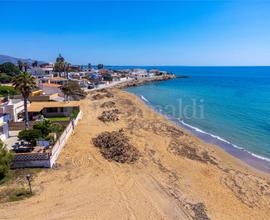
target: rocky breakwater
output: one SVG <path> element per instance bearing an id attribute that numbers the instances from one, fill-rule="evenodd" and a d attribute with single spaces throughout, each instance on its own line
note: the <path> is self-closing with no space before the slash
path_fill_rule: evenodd
<path id="1" fill-rule="evenodd" d="M 172 74 L 166 74 L 166 75 L 150 77 L 141 78 L 135 79 L 131 81 L 123 83 L 120 84 L 115 87 L 120 89 L 129 87 L 138 86 L 140 85 L 149 83 L 157 81 L 161 81 L 168 80 L 176 78 L 176 76 Z"/>

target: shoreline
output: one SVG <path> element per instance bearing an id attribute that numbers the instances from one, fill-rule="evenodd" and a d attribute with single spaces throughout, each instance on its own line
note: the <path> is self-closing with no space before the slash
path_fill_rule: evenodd
<path id="1" fill-rule="evenodd" d="M 135 96 L 139 97 L 145 104 L 156 112 L 164 116 L 169 120 L 173 122 L 178 126 L 184 129 L 190 133 L 190 134 L 195 136 L 205 142 L 209 144 L 213 144 L 222 149 L 227 153 L 233 156 L 237 159 L 241 160 L 244 164 L 256 169 L 256 170 L 264 172 L 268 174 L 270 173 L 270 159 L 268 158 L 264 158 L 263 156 L 255 154 L 246 150 L 243 148 L 238 147 L 226 140 L 221 138 L 218 136 L 208 133 L 198 128 L 177 119 L 171 116 L 166 114 L 159 111 L 156 111 L 154 106 L 145 98 L 142 96 Z M 136 95 L 131 92 L 127 91 L 126 92 L 130 93 L 134 95 Z"/>
<path id="2" fill-rule="evenodd" d="M 222 149 L 229 154 L 233 156 L 238 159 L 239 159 L 247 165 L 252 167 L 258 170 L 270 174 L 270 159 L 246 150 L 243 148 L 238 147 L 232 143 L 220 137 L 206 132 L 176 119 L 176 118 L 172 117 L 161 112 L 156 111 L 175 123 L 182 128 L 188 131 L 193 135 L 199 138 L 207 143 L 216 145 Z M 159 81 L 169 80 L 177 78 L 189 78 L 189 76 L 182 76 L 168 75 L 164 77 L 164 76 L 159 77 L 142 79 L 134 81 L 126 82 L 121 83 L 112 87 L 113 88 L 124 89 L 126 88 L 139 86 Z M 155 111 L 155 109 L 148 100 L 143 97 L 137 96 L 148 106 Z M 132 94 L 132 92 L 126 91 Z"/>
<path id="3" fill-rule="evenodd" d="M 207 144 L 152 109 L 137 96 L 119 89 L 110 89 L 90 92 L 86 98 L 80 101 L 83 115 L 61 153 L 54 169 L 42 170 L 32 181 L 34 196 L 25 200 L 12 203 L 0 204 L 0 209 L 3 219 L 44 219 L 44 216 L 48 216 L 52 219 L 72 219 L 76 218 L 95 219 L 147 219 L 151 220 L 172 219 L 208 219 L 236 220 L 249 219 L 266 219 L 270 214 L 270 177 L 266 173 L 260 172 L 244 164 L 217 146 Z M 107 160 L 93 143 L 93 139 L 105 131 L 109 132 L 123 130 L 129 141 L 140 153 L 140 158 L 132 164 L 119 163 Z M 116 109 L 119 113 L 119 120 L 106 122 L 101 121 L 99 117 L 105 111 Z M 103 107 L 107 102 L 114 103 L 114 107 Z M 15 216 L 12 210 L 16 210 Z"/>

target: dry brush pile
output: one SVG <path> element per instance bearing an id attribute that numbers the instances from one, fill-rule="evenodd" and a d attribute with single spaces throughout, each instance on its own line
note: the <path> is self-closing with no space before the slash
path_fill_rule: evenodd
<path id="1" fill-rule="evenodd" d="M 101 115 L 98 118 L 100 121 L 105 122 L 118 121 L 119 120 L 119 116 L 120 112 L 118 109 L 112 109 L 114 110 L 103 111 Z"/>
<path id="2" fill-rule="evenodd" d="M 97 136 L 98 137 L 92 139 L 94 146 L 100 148 L 101 153 L 104 158 L 111 161 L 115 161 L 121 163 L 132 163 L 136 162 L 139 158 L 140 155 L 138 150 L 132 145 L 129 142 L 129 140 L 122 130 L 118 130 L 120 131 L 107 132 L 103 132 Z"/>
<path id="3" fill-rule="evenodd" d="M 209 164 L 217 165 L 218 163 L 217 164 L 216 158 L 211 155 L 206 151 L 201 151 L 198 149 L 196 147 L 193 143 L 187 143 L 186 141 L 182 140 L 172 139 L 169 145 L 168 150 L 170 152 L 176 155 L 185 157 L 189 159 L 198 161 L 204 163 L 211 163 Z"/>
<path id="4" fill-rule="evenodd" d="M 108 102 L 105 102 L 99 106 L 102 108 L 111 108 L 115 107 L 115 102 L 111 101 L 106 101 Z"/>
<path id="5" fill-rule="evenodd" d="M 93 101 L 94 100 L 98 100 L 106 98 L 111 98 L 115 96 L 110 92 L 107 90 L 103 89 L 98 92 L 102 92 L 100 93 L 98 93 L 92 96 Z"/>

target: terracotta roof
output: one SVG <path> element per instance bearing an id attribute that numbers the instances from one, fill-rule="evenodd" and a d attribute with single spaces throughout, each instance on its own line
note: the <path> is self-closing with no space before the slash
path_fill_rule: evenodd
<path id="1" fill-rule="evenodd" d="M 28 112 L 40 112 L 43 108 L 47 108 L 62 107 L 78 107 L 80 106 L 79 101 L 70 101 L 68 102 L 32 102 L 28 108 Z"/>
<path id="2" fill-rule="evenodd" d="M 61 85 L 52 83 L 41 83 L 40 86 L 53 87 L 61 87 Z"/>
<path id="3" fill-rule="evenodd" d="M 68 79 L 61 77 L 50 77 L 49 79 L 53 81 L 60 81 L 61 80 L 65 81 Z"/>

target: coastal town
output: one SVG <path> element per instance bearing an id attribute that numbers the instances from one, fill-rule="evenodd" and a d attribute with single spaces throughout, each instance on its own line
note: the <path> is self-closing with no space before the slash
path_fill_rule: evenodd
<path id="1" fill-rule="evenodd" d="M 0 42 L 0 220 L 270 220 L 270 22 L 270 1 L 132 1 L 44 0 L 40 1 L 18 0 L 0 0 L 1 15 Z"/>
<path id="2" fill-rule="evenodd" d="M 62 149 L 82 115 L 79 100 L 84 99 L 89 92 L 106 88 L 117 87 L 131 86 L 152 81 L 169 79 L 174 77 L 174 75 L 155 69 L 148 70 L 144 69 L 111 69 L 107 68 L 102 64 L 98 64 L 95 68 L 91 64 L 85 65 L 72 65 L 66 62 L 64 58 L 60 54 L 56 59 L 54 63 L 48 63 L 35 61 L 29 63 L 18 60 L 17 63 L 6 62 L 0 65 L 1 97 L 0 109 L 1 129 L 0 137 L 4 145 L 9 151 L 13 153 L 13 158 L 10 166 L 13 168 L 21 168 L 38 167 L 49 168 L 53 167 Z M 24 90 L 28 90 L 28 94 L 24 94 Z"/>
<path id="3" fill-rule="evenodd" d="M 118 68 L 107 68 L 103 65 L 72 66 L 60 54 L 54 63 L 40 63 L 35 61 L 30 65 L 20 61 L 15 63 L 5 62 L 0 65 L 1 77 L 1 102 L 0 109 L 1 113 L 0 182 L 0 207 L 2 215 L 7 219 L 43 219 L 45 215 L 52 219 L 86 218 L 107 219 L 113 218 L 128 219 L 145 219 L 145 215 L 150 219 L 191 219 L 198 220 L 223 219 L 262 219 L 269 214 L 269 201 L 270 185 L 267 175 L 254 170 L 213 145 L 208 144 L 197 138 L 149 107 L 138 97 L 121 89 L 158 81 L 178 78 L 173 74 L 156 69 Z M 223 210 L 237 209 L 240 218 L 235 218 L 234 212 L 223 212 Z M 148 211 L 142 213 L 142 209 Z M 12 212 L 15 207 L 16 213 Z"/>

